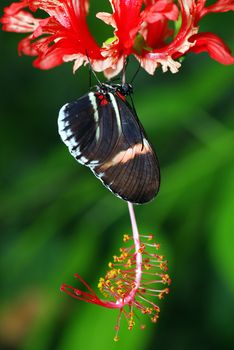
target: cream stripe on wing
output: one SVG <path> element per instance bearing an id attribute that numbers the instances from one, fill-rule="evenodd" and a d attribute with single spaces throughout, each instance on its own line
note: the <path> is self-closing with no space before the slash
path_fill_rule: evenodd
<path id="1" fill-rule="evenodd" d="M 127 149 L 128 150 L 121 151 L 114 156 L 111 160 L 103 164 L 100 168 L 101 171 L 104 171 L 110 167 L 120 164 L 122 164 L 126 163 L 132 159 L 137 155 L 141 155 L 146 154 L 152 152 L 152 151 L 146 139 L 143 139 L 143 142 L 144 146 L 142 150 L 142 143 L 139 143 Z"/>
<path id="2" fill-rule="evenodd" d="M 118 128 L 119 134 L 119 136 L 122 132 L 121 118 L 120 115 L 118 106 L 116 100 L 115 96 L 111 93 L 107 94 L 109 95 L 110 99 L 116 115 L 116 120 Z"/>
<path id="3" fill-rule="evenodd" d="M 96 136 L 96 141 L 98 141 L 100 136 L 99 120 L 98 109 L 96 101 L 96 97 L 94 93 L 92 92 L 91 91 L 88 95 L 90 102 L 92 105 L 94 113 L 94 118 L 96 125 L 96 133 L 95 138 Z"/>

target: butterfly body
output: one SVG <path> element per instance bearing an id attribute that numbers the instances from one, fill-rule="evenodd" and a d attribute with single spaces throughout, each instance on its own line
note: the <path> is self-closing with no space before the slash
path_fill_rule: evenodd
<path id="1" fill-rule="evenodd" d="M 144 130 L 136 115 L 135 111 L 126 100 L 125 96 L 132 94 L 132 88 L 130 84 L 102 84 L 97 87 L 97 91 L 91 91 L 77 100 L 63 106 L 60 111 L 58 121 L 59 133 L 63 141 L 68 147 L 70 152 L 77 161 L 91 169 L 95 176 L 99 178 L 106 187 L 111 190 L 114 194 L 127 201 L 140 204 L 145 203 L 153 199 L 159 190 L 160 180 L 160 174 L 158 161 L 154 151 L 147 138 Z"/>

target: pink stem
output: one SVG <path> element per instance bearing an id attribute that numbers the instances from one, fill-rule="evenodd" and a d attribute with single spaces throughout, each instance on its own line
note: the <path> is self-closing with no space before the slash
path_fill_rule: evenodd
<path id="1" fill-rule="evenodd" d="M 124 304 L 127 304 L 133 300 L 136 292 L 140 286 L 142 275 L 142 254 L 140 251 L 140 242 L 139 233 L 135 216 L 133 205 L 132 203 L 128 202 L 128 206 L 130 217 L 132 228 L 133 237 L 135 249 L 136 262 L 135 275 L 135 285 L 131 292 L 129 294 L 124 300 Z"/>
<path id="2" fill-rule="evenodd" d="M 113 308 L 118 308 L 122 309 L 125 305 L 130 305 L 132 301 L 133 303 L 134 301 L 135 295 L 137 291 L 140 288 L 142 275 L 142 253 L 140 250 L 140 240 L 139 233 L 135 216 L 133 205 L 132 203 L 128 202 L 128 206 L 132 228 L 133 240 L 134 240 L 135 254 L 136 263 L 134 281 L 134 288 L 132 288 L 131 292 L 123 299 L 118 299 L 115 303 L 113 302 L 106 302 L 106 307 Z"/>

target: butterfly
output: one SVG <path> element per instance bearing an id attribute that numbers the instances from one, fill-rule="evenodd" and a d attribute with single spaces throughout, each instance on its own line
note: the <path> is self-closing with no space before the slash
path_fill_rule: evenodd
<path id="1" fill-rule="evenodd" d="M 114 84 L 102 83 L 96 86 L 96 91 L 91 91 L 86 94 L 75 101 L 65 104 L 60 110 L 58 120 L 58 128 L 61 139 L 67 146 L 72 156 L 80 163 L 90 168 L 96 177 L 111 191 L 117 196 L 132 203 L 143 204 L 153 199 L 159 191 L 160 181 L 160 169 L 157 157 L 136 114 L 135 107 L 128 102 L 126 97 L 133 93 L 131 84 Z"/>

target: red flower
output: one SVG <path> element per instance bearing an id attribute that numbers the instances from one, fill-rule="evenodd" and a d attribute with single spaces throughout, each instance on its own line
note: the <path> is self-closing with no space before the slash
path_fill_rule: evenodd
<path id="1" fill-rule="evenodd" d="M 100 278 L 98 286 L 99 289 L 107 300 L 102 300 L 97 295 L 81 277 L 77 274 L 75 275 L 87 289 L 87 291 L 82 291 L 74 287 L 63 284 L 61 290 L 75 298 L 107 308 L 112 309 L 119 309 L 119 314 L 115 328 L 116 334 L 114 339 L 118 341 L 118 334 L 122 313 L 125 316 L 128 323 L 128 329 L 131 330 L 135 323 L 135 315 L 137 318 L 137 310 L 141 313 L 150 316 L 151 321 L 155 323 L 159 316 L 160 309 L 157 304 L 156 299 L 162 299 L 165 294 L 168 294 L 169 290 L 166 285 L 170 284 L 170 279 L 167 273 L 164 272 L 167 270 L 167 264 L 163 256 L 158 254 L 159 245 L 153 242 L 153 236 L 140 236 L 145 242 L 138 245 L 138 250 L 134 245 L 130 236 L 124 234 L 124 243 L 131 243 L 126 247 L 120 249 L 120 256 L 114 256 L 114 262 L 109 263 L 109 270 L 104 278 Z M 141 325 L 142 330 L 145 325 Z"/>
<path id="2" fill-rule="evenodd" d="M 19 3 L 14 3 L 9 7 L 5 9 L 5 13 L 1 21 L 3 24 L 3 29 L 7 31 L 28 32 L 32 32 L 32 34 L 20 42 L 19 47 L 19 52 L 27 55 L 38 56 L 34 62 L 34 66 L 41 69 L 48 69 L 61 64 L 66 61 L 74 61 L 74 71 L 78 68 L 85 62 L 87 62 L 87 53 L 95 70 L 103 70 L 103 58 L 101 55 L 100 49 L 90 33 L 86 22 L 86 18 L 88 10 L 88 0 L 79 1 L 65 0 L 61 1 L 53 0 L 24 0 Z M 45 19 L 36 19 L 27 11 L 23 11 L 24 7 L 34 12 L 39 9 L 45 11 L 49 16 Z"/>
<path id="3" fill-rule="evenodd" d="M 101 71 L 109 78 L 119 73 L 123 67 L 126 57 L 132 54 L 138 59 L 142 67 L 146 69 L 148 73 L 153 74 L 156 68 L 161 64 L 163 71 L 170 69 L 173 73 L 178 71 L 180 64 L 178 58 L 189 52 L 197 53 L 205 51 L 214 59 L 223 64 L 234 64 L 234 59 L 229 49 L 221 39 L 212 33 L 199 33 L 198 23 L 206 15 L 213 12 L 224 12 L 234 10 L 234 0 L 219 0 L 215 3 L 206 7 L 206 0 L 178 0 L 179 7 L 171 0 L 110 0 L 113 10 L 112 14 L 102 12 L 97 14 L 98 18 L 114 28 L 114 38 L 103 41 L 101 48 L 96 42 L 89 30 L 86 20 L 88 14 L 89 0 L 23 0 L 5 8 L 4 15 L 1 20 L 4 30 L 31 34 L 19 43 L 19 52 L 37 57 L 33 64 L 40 69 L 48 69 L 68 61 L 74 61 L 74 71 L 82 65 L 88 63 L 88 57 L 94 70 Z M 34 14 L 39 9 L 48 14 L 46 18 L 35 18 Z M 180 22 L 181 17 L 181 22 L 179 30 L 177 28 Z"/>

